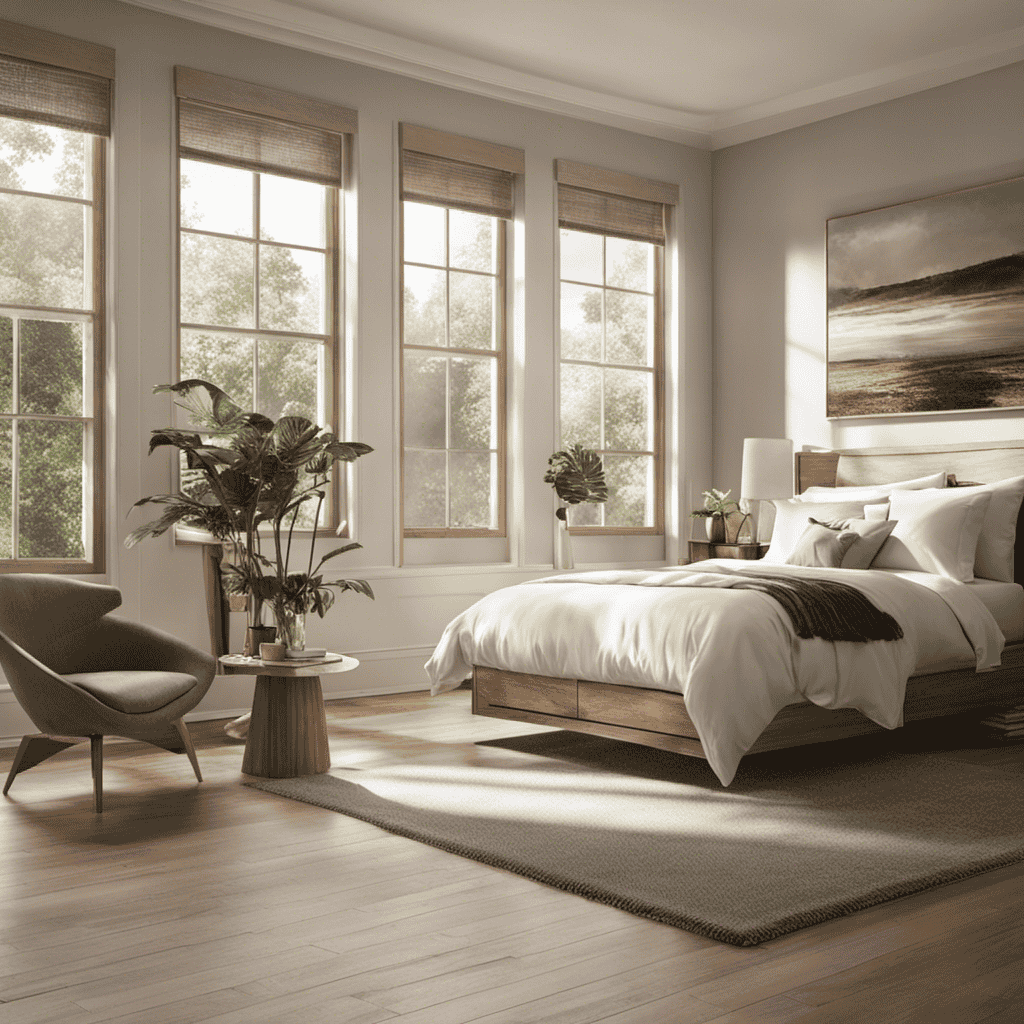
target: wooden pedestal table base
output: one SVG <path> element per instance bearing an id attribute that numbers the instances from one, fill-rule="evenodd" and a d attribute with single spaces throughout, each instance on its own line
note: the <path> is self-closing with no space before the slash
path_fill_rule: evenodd
<path id="1" fill-rule="evenodd" d="M 349 671 L 360 664 L 356 659 L 338 654 L 328 654 L 324 659 L 308 662 L 295 661 L 269 662 L 237 655 L 227 655 L 220 659 L 221 671 L 227 674 L 257 674 L 252 713 L 242 765 L 242 773 L 256 777 L 287 778 L 327 772 L 331 764 L 320 675 Z"/>

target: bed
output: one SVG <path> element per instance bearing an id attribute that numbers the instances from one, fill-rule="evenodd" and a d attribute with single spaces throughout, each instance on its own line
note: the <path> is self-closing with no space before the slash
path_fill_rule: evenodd
<path id="1" fill-rule="evenodd" d="M 1019 505 L 1009 525 L 1008 567 L 1000 581 L 955 581 L 939 574 L 886 569 L 808 569 L 715 559 L 687 567 L 679 577 L 687 588 L 701 570 L 717 578 L 745 572 L 793 574 L 853 581 L 906 624 L 917 648 L 909 655 L 903 642 L 835 645 L 823 640 L 795 641 L 792 632 L 776 641 L 764 638 L 783 633 L 778 613 L 761 634 L 746 626 L 708 627 L 708 634 L 758 650 L 762 665 L 739 661 L 740 669 L 703 684 L 723 706 L 743 705 L 739 739 L 722 740 L 717 724 L 703 711 L 699 688 L 665 682 L 644 651 L 659 651 L 667 642 L 660 625 L 630 627 L 644 633 L 646 648 L 634 642 L 635 678 L 627 679 L 621 660 L 588 663 L 592 671 L 571 673 L 522 671 L 522 665 L 570 664 L 565 630 L 540 639 L 526 631 L 529 653 L 516 646 L 520 613 L 512 612 L 492 632 L 491 643 L 475 646 L 467 640 L 469 619 L 453 622 L 427 667 L 435 694 L 456 684 L 460 665 L 471 664 L 474 714 L 548 725 L 651 746 L 706 759 L 724 784 L 728 784 L 742 755 L 869 734 L 909 722 L 1024 702 L 1024 590 L 1011 580 L 1024 580 L 1024 544 L 1015 545 L 1021 517 Z M 1004 443 L 800 452 L 795 455 L 795 493 L 817 509 L 821 489 L 839 488 L 839 499 L 877 487 L 937 476 L 948 484 L 941 493 L 919 482 L 916 496 L 896 487 L 891 508 L 941 499 L 951 505 L 980 504 L 982 487 L 1021 478 L 1017 492 L 1024 488 L 1024 443 Z M 676 591 L 673 572 L 665 569 L 660 577 L 617 589 L 634 613 L 638 604 L 656 608 L 655 598 L 689 606 L 722 604 L 727 624 L 732 611 L 756 601 L 735 591 Z M 556 594 L 579 625 L 582 606 L 594 605 L 596 636 L 613 637 L 618 626 L 596 597 L 595 574 L 558 586 L 559 577 L 519 586 L 532 605 Z M 866 699 L 842 692 L 814 693 L 814 678 L 831 674 L 840 680 L 831 689 L 843 691 L 849 677 L 878 675 L 891 692 Z M 771 641 L 801 662 L 802 677 L 774 667 Z M 781 686 L 777 677 L 789 673 L 796 685 Z M 498 607 L 517 587 L 492 597 Z M 699 631 L 687 650 L 700 645 Z M 864 501 L 876 510 L 886 503 Z"/>

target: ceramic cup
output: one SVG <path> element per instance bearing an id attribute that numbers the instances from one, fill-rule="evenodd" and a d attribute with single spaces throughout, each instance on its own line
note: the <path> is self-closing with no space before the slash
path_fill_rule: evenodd
<path id="1" fill-rule="evenodd" d="M 279 642 L 261 643 L 259 648 L 261 660 L 269 662 L 283 661 L 285 657 L 285 653 L 286 649 L 284 644 Z"/>

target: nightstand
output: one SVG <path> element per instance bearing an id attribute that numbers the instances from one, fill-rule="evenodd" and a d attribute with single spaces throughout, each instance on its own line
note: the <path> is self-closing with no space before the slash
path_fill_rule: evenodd
<path id="1" fill-rule="evenodd" d="M 693 562 L 715 557 L 754 560 L 762 558 L 770 545 L 756 543 L 738 544 L 713 543 L 709 541 L 691 540 L 688 543 L 688 561 Z"/>

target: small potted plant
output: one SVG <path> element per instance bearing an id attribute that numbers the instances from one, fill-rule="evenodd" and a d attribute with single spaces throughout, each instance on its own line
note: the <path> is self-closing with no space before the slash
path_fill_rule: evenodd
<path id="1" fill-rule="evenodd" d="M 702 492 L 704 503 L 703 507 L 690 513 L 690 518 L 705 518 L 708 538 L 711 543 L 727 543 L 726 525 L 729 518 L 732 514 L 740 510 L 739 504 L 730 498 L 731 489 L 724 492 L 713 488 Z"/>
<path id="2" fill-rule="evenodd" d="M 548 460 L 548 468 L 543 481 L 552 484 L 558 499 L 563 503 L 556 509 L 557 531 L 554 563 L 556 568 L 568 569 L 574 566 L 567 520 L 568 506 L 586 502 L 597 504 L 607 502 L 608 492 L 601 458 L 596 452 L 577 443 L 570 448 L 555 452 Z"/>

